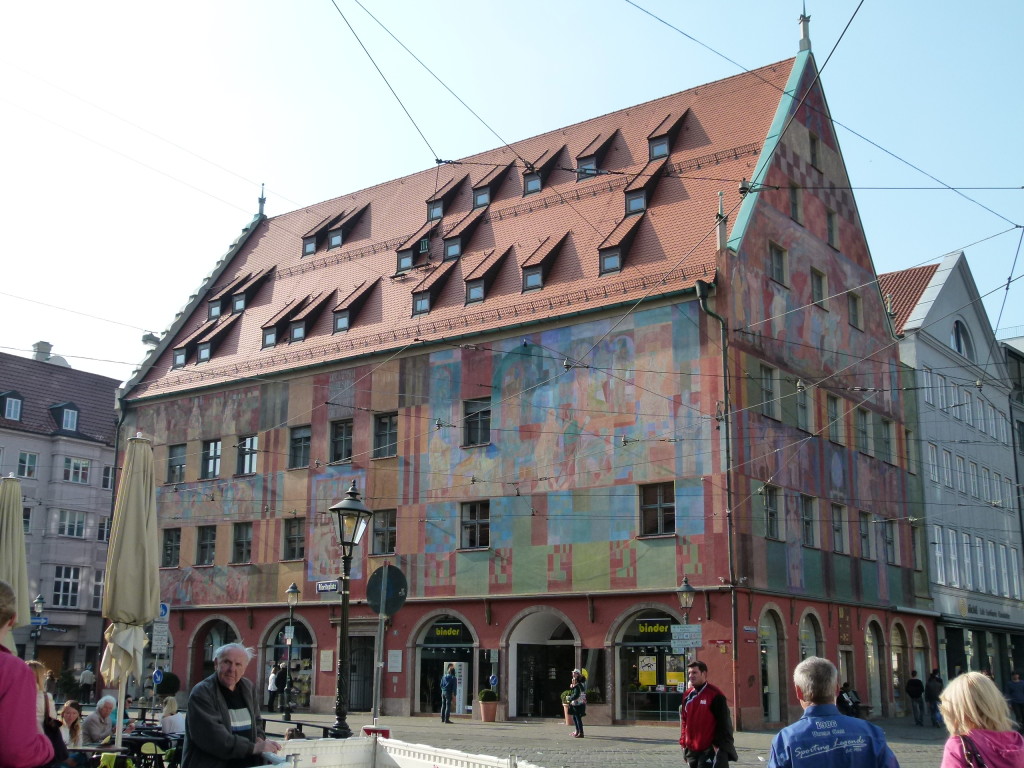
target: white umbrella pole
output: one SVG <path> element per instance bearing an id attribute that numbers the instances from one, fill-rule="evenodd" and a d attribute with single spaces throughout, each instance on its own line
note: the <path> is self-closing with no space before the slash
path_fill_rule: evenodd
<path id="1" fill-rule="evenodd" d="M 125 713 L 124 707 L 126 692 L 127 673 L 126 671 L 121 674 L 118 686 L 118 692 L 117 715 L 115 726 L 115 747 L 119 749 L 122 747 L 123 725 Z"/>

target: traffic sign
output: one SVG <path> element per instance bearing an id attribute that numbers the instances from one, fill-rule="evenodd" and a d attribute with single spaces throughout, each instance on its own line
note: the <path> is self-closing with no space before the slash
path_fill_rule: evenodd
<path id="1" fill-rule="evenodd" d="M 294 625 L 289 625 L 285 627 L 285 640 L 291 640 L 294 638 L 295 630 Z"/>
<path id="2" fill-rule="evenodd" d="M 45 626 L 49 624 L 49 617 L 43 616 L 37 616 L 33 615 L 31 618 L 31 625 L 36 626 Z"/>
<path id="3" fill-rule="evenodd" d="M 154 622 L 167 623 L 169 620 L 170 607 L 168 603 L 161 602 L 159 606 L 159 614 L 154 620 Z"/>
<path id="4" fill-rule="evenodd" d="M 318 581 L 316 584 L 316 593 L 337 593 L 339 590 L 339 584 L 338 580 L 328 580 L 326 581 Z"/>
<path id="5" fill-rule="evenodd" d="M 164 677 L 164 673 L 162 668 L 158 668 L 152 673 L 152 678 L 155 685 L 159 685 L 163 681 Z"/>
<path id="6" fill-rule="evenodd" d="M 403 572 L 398 567 L 386 564 L 372 573 L 367 583 L 367 601 L 375 613 L 393 616 L 405 603 L 408 592 L 408 582 Z"/>

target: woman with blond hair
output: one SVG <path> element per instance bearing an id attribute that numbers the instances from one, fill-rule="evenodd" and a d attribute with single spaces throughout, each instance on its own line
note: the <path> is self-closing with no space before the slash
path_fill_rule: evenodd
<path id="1" fill-rule="evenodd" d="M 169 696 L 165 698 L 163 705 L 161 725 L 162 732 L 166 734 L 177 734 L 184 733 L 185 729 L 185 717 L 184 713 L 179 712 L 177 702 L 174 696 Z"/>
<path id="2" fill-rule="evenodd" d="M 43 733 L 43 723 L 46 716 L 55 717 L 56 709 L 51 695 L 45 689 L 46 674 L 48 670 L 44 664 L 36 659 L 26 662 L 35 677 L 37 691 L 36 702 L 36 715 L 40 733 Z"/>
<path id="3" fill-rule="evenodd" d="M 64 704 L 60 713 L 60 718 L 62 722 L 61 730 L 66 746 L 71 747 L 79 747 L 83 746 L 83 742 L 81 728 L 82 724 L 81 715 L 81 706 L 78 701 L 69 699 Z"/>
<path id="4" fill-rule="evenodd" d="M 981 672 L 969 672 L 952 679 L 940 696 L 939 707 L 950 736 L 945 745 L 941 768 L 1020 768 L 1024 763 L 1024 736 L 1014 730 L 1007 703 L 993 681 Z"/>

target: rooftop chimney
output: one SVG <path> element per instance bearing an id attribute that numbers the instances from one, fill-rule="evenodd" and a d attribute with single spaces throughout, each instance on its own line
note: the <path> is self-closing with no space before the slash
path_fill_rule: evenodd
<path id="1" fill-rule="evenodd" d="M 49 360 L 52 346 L 49 342 L 43 341 L 38 341 L 33 346 L 33 360 L 45 362 Z"/>

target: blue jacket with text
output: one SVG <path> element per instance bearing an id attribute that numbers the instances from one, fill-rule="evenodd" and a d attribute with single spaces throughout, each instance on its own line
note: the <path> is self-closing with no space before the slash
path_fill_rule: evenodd
<path id="1" fill-rule="evenodd" d="M 835 705 L 814 705 L 807 708 L 800 720 L 779 732 L 773 740 L 768 768 L 817 768 L 821 766 L 845 768 L 900 768 L 893 751 L 887 745 L 883 731 L 879 727 L 860 719 L 842 715 Z"/>

